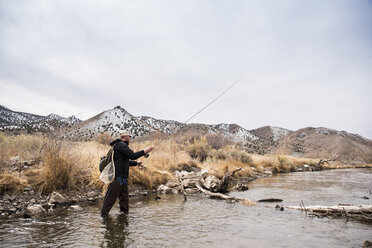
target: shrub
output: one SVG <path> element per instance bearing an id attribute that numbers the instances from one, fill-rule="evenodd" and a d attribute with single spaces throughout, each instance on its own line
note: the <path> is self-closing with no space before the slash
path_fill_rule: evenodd
<path id="1" fill-rule="evenodd" d="M 26 184 L 25 180 L 24 180 L 13 174 L 6 171 L 2 171 L 0 174 L 0 193 L 1 195 L 5 193 L 19 193 L 23 191 L 23 189 Z"/>
<path id="2" fill-rule="evenodd" d="M 80 181 L 78 180 L 84 178 L 85 173 L 79 169 L 76 156 L 69 152 L 69 149 L 67 149 L 67 144 L 52 141 L 46 145 L 45 150 L 42 156 L 43 163 L 41 167 L 36 169 L 31 170 L 26 173 L 28 183 L 30 184 L 43 193 L 49 193 L 55 190 L 62 190 L 72 188 L 77 188 Z"/>
<path id="3" fill-rule="evenodd" d="M 211 147 L 209 146 L 205 137 L 201 137 L 200 139 L 194 138 L 193 143 L 189 143 L 187 147 L 188 152 L 191 158 L 197 159 L 201 162 L 204 162 L 208 157 Z"/>
<path id="4" fill-rule="evenodd" d="M 250 154 L 243 150 L 232 150 L 231 153 L 232 158 L 238 161 L 243 163 L 244 164 L 252 164 L 253 162 L 253 160 Z"/>
<path id="5" fill-rule="evenodd" d="M 108 145 L 109 145 L 113 138 L 111 136 L 108 132 L 105 132 L 95 137 L 95 141 L 99 143 L 99 144 Z"/>

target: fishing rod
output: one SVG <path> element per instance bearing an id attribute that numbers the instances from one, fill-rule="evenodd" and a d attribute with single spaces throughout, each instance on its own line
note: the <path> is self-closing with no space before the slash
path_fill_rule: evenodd
<path id="1" fill-rule="evenodd" d="M 236 80 L 227 88 L 221 93 L 206 105 L 189 118 L 184 122 L 183 122 L 181 126 L 180 126 L 175 130 L 164 137 L 153 146 L 153 148 L 154 148 L 160 144 L 171 135 L 175 135 L 180 129 L 195 117 L 203 111 L 217 100 L 225 94 L 232 88 L 242 79 L 243 79 L 246 74 L 245 72 L 241 77 Z M 149 158 L 149 154 L 145 154 L 146 159 L 148 156 Z"/>

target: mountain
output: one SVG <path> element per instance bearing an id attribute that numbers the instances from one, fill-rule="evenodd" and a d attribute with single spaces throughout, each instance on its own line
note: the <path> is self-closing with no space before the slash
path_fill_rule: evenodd
<path id="1" fill-rule="evenodd" d="M 134 116 L 127 112 L 124 108 L 118 106 L 114 108 L 106 111 L 105 111 L 66 130 L 65 137 L 73 139 L 92 140 L 97 136 L 103 133 L 109 133 L 113 137 L 118 136 L 119 132 L 124 129 L 129 131 L 134 137 L 142 136 L 149 133 L 157 131 L 151 126 L 144 121 L 139 118 Z"/>
<path id="2" fill-rule="evenodd" d="M 126 129 L 135 137 L 140 137 L 144 139 L 154 137 L 158 138 L 165 134 L 176 133 L 172 136 L 180 140 L 191 140 L 195 137 L 206 136 L 213 140 L 219 140 L 218 144 L 237 143 L 244 149 L 251 153 L 268 154 L 286 154 L 314 158 L 324 158 L 341 160 L 346 162 L 363 163 L 372 163 L 372 141 L 359 135 L 349 133 L 345 131 L 339 131 L 322 127 L 309 127 L 294 131 L 278 127 L 266 126 L 251 130 L 246 129 L 236 124 L 215 124 L 211 125 L 194 123 L 186 124 L 171 120 L 163 120 L 145 116 L 134 116 L 119 106 L 101 113 L 87 120 L 82 121 L 73 116 L 66 118 L 53 114 L 43 116 L 13 111 L 0 105 L 0 130 L 38 132 L 61 131 L 62 137 L 74 140 L 91 140 L 105 133 L 113 138 L 118 136 L 120 130 Z"/>
<path id="3" fill-rule="evenodd" d="M 274 150 L 277 153 L 291 154 L 297 156 L 303 156 L 312 158 L 315 157 L 322 157 L 350 162 L 363 163 L 363 162 L 372 163 L 372 141 L 359 135 L 349 133 L 345 131 L 339 131 L 327 128 L 321 127 L 316 128 L 312 127 L 308 127 L 289 133 L 288 135 L 281 138 L 277 146 Z"/>
<path id="4" fill-rule="evenodd" d="M 0 104 L 0 130 L 13 132 L 16 131 L 32 133 L 37 132 L 46 132 L 59 130 L 67 128 L 81 122 L 82 121 L 74 116 L 71 116 L 67 118 L 54 114 L 46 116 L 37 115 L 23 112 L 17 112 L 5 107 Z"/>

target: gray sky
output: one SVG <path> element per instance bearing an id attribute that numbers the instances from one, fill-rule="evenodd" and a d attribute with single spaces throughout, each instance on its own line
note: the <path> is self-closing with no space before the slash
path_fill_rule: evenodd
<path id="1" fill-rule="evenodd" d="M 245 73 L 245 77 L 225 95 L 195 118 L 192 122 L 208 123 L 236 123 L 247 129 L 252 129 L 267 125 L 277 126 L 295 130 L 309 126 L 321 126 L 360 134 L 372 139 L 372 1 L 365 0 L 279 1 L 238 1 L 174 0 L 122 1 L 64 0 L 60 1 L 0 0 L 0 103 L 13 110 L 45 115 L 55 113 L 64 116 L 75 115 L 83 120 L 119 104 L 133 115 L 145 115 L 157 118 L 185 121 Z"/>

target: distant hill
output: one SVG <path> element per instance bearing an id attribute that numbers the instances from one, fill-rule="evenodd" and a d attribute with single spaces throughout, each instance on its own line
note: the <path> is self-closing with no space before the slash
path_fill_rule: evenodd
<path id="1" fill-rule="evenodd" d="M 308 127 L 293 132 L 279 140 L 279 144 L 274 151 L 280 153 L 303 156 L 310 157 L 325 157 L 350 162 L 362 163 L 365 162 L 372 163 L 372 141 L 359 135 L 349 133 L 345 131 L 339 131 L 322 127 L 315 128 L 313 127 Z"/>
<path id="2" fill-rule="evenodd" d="M 42 132 L 47 132 L 59 130 L 67 128 L 81 122 L 82 121 L 74 116 L 71 116 L 67 118 L 54 114 L 46 116 L 37 115 L 23 112 L 17 112 L 5 107 L 0 104 L 0 131 L 17 132 L 25 132 L 29 133 Z"/>
<path id="3" fill-rule="evenodd" d="M 76 140 L 91 140 L 104 133 L 108 134 L 113 138 L 118 136 L 120 130 L 128 130 L 136 138 L 143 138 L 155 135 L 163 136 L 167 134 L 176 133 L 173 137 L 190 140 L 194 137 L 202 136 L 213 137 L 214 140 L 218 139 L 238 144 L 244 149 L 251 153 L 268 154 L 287 154 L 295 156 L 303 156 L 313 158 L 324 158 L 341 160 L 350 163 L 372 163 L 372 141 L 357 134 L 351 134 L 345 131 L 339 131 L 322 127 L 309 127 L 294 131 L 278 127 L 266 126 L 251 130 L 246 129 L 236 124 L 216 124 L 212 125 L 193 123 L 185 124 L 172 120 L 162 120 L 146 116 L 134 116 L 119 106 L 101 113 L 87 120 L 82 121 L 73 116 L 66 118 L 53 114 L 43 116 L 13 111 L 0 105 L 0 130 L 11 132 L 12 131 L 42 132 L 59 131 L 61 137 Z"/>

